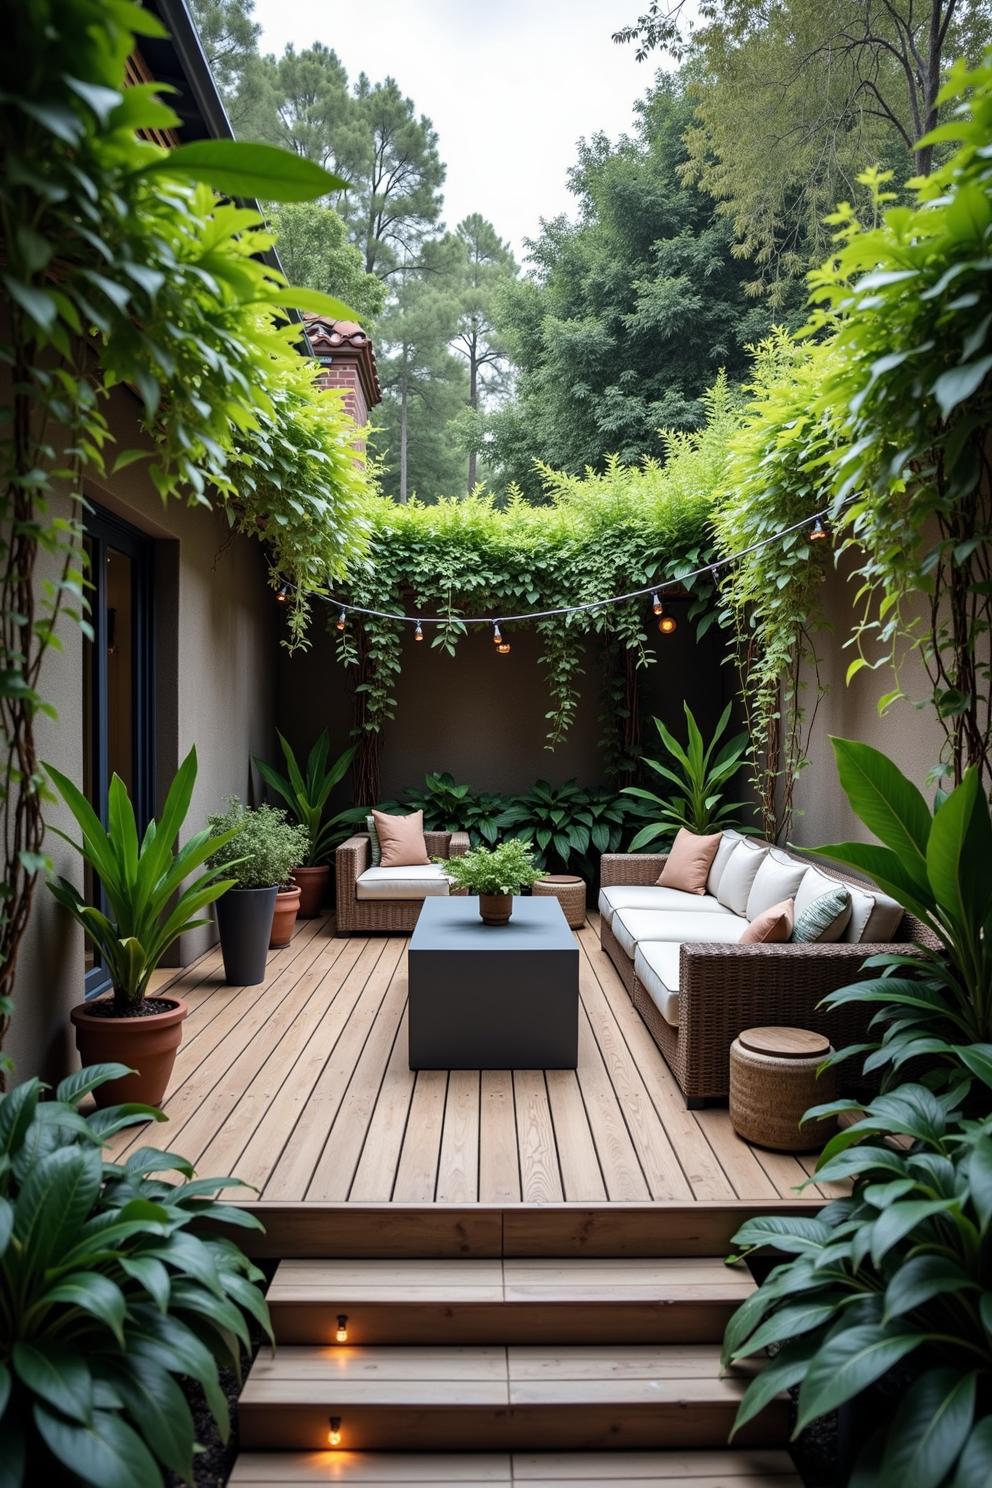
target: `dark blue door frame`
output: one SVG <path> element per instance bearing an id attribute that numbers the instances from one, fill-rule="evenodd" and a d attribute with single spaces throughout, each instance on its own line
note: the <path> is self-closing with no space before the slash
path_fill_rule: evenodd
<path id="1" fill-rule="evenodd" d="M 152 591 L 154 540 L 100 507 L 90 505 L 84 523 L 91 559 L 88 576 L 93 642 L 89 649 L 91 713 L 88 746 L 90 754 L 91 803 L 105 824 L 107 817 L 107 797 L 110 780 L 109 729 L 108 649 L 112 639 L 108 632 L 107 579 L 107 553 L 112 549 L 130 560 L 131 588 L 131 752 L 133 776 L 131 790 L 140 835 L 154 813 L 155 762 L 154 695 L 154 637 Z M 89 997 L 106 990 L 110 983 L 102 966 L 96 964 L 86 975 L 85 993 Z"/>

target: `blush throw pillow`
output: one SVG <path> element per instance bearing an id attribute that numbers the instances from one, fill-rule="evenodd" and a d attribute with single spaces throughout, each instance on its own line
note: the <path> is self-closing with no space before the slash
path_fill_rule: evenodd
<path id="1" fill-rule="evenodd" d="M 677 835 L 657 883 L 661 886 L 677 889 L 688 893 L 701 895 L 706 892 L 707 877 L 712 863 L 722 839 L 722 834 L 699 835 L 682 828 Z"/>
<path id="2" fill-rule="evenodd" d="M 739 944 L 776 944 L 788 942 L 792 934 L 794 922 L 794 900 L 786 899 L 765 909 L 752 920 L 740 938 Z"/>
<path id="3" fill-rule="evenodd" d="M 381 848 L 381 867 L 386 868 L 427 865 L 430 861 L 427 852 L 423 829 L 423 810 L 403 816 L 392 816 L 374 809 L 372 813 Z"/>

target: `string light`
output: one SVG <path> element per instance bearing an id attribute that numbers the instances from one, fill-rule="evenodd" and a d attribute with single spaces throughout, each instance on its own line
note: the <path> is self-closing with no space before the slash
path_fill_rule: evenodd
<path id="1" fill-rule="evenodd" d="M 814 521 L 809 535 L 810 541 L 818 541 L 825 540 L 828 536 L 828 531 L 821 518 L 817 516 Z"/>
<path id="2" fill-rule="evenodd" d="M 422 626 L 420 621 L 418 619 L 414 633 L 414 640 L 418 642 L 423 641 L 424 637 Z"/>
<path id="3" fill-rule="evenodd" d="M 676 617 L 673 615 L 665 613 L 661 613 L 657 626 L 659 632 L 664 635 L 669 635 L 673 633 L 677 630 L 678 624 Z"/>
<path id="4" fill-rule="evenodd" d="M 654 615 L 661 615 L 663 611 L 663 604 L 657 591 L 653 591 L 651 597 L 651 604 Z"/>
<path id="5" fill-rule="evenodd" d="M 510 653 L 511 649 L 511 645 L 509 641 L 501 640 L 496 647 L 498 654 L 505 655 Z"/>
<path id="6" fill-rule="evenodd" d="M 276 594 L 276 601 L 284 605 L 288 602 L 290 595 L 290 586 L 287 581 L 283 581 L 280 586 Z"/>
<path id="7" fill-rule="evenodd" d="M 345 608 L 342 606 L 337 622 L 337 631 L 342 632 L 346 629 L 347 619 Z"/>
<path id="8" fill-rule="evenodd" d="M 331 1416 L 329 1419 L 329 1425 L 328 1440 L 331 1447 L 338 1447 L 341 1442 L 341 1432 L 342 1418 L 339 1416 Z"/>
<path id="9" fill-rule="evenodd" d="M 498 621 L 493 621 L 493 634 L 492 639 L 494 644 L 499 648 L 502 643 L 502 638 L 500 626 Z"/>
<path id="10" fill-rule="evenodd" d="M 348 1330 L 347 1328 L 348 1318 L 346 1314 L 339 1314 L 337 1317 L 337 1325 L 335 1337 L 337 1343 L 342 1344 L 346 1343 L 348 1338 Z"/>

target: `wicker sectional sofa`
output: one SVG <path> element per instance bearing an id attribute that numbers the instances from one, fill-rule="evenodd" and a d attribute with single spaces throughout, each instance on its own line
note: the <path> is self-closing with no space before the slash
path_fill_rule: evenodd
<path id="1" fill-rule="evenodd" d="M 695 896 L 656 886 L 666 858 L 664 854 L 608 854 L 601 858 L 600 940 L 676 1078 L 690 1107 L 727 1100 L 730 1046 L 737 1035 L 748 1027 L 773 1024 L 801 1026 L 824 1033 L 836 1047 L 864 1040 L 872 1007 L 859 1004 L 829 1012 L 817 1006 L 826 993 L 857 980 L 867 957 L 884 952 L 906 953 L 908 943 L 937 945 L 927 928 L 870 885 L 825 871 L 766 844 L 751 843 L 756 850 L 772 851 L 785 877 L 790 863 L 800 884 L 808 871 L 849 887 L 864 926 L 849 924 L 846 935 L 884 924 L 885 940 L 844 938 L 827 942 L 743 945 L 736 943 L 749 919 L 719 901 L 719 882 L 711 878 L 705 895 Z M 856 1080 L 859 1063 L 852 1061 L 839 1071 Z M 864 901 L 872 905 L 865 919 Z"/>
<path id="2" fill-rule="evenodd" d="M 366 832 L 348 839 L 336 849 L 336 933 L 343 934 L 413 933 L 424 898 L 437 894 L 448 894 L 449 885 L 442 868 L 433 862 L 422 867 L 390 869 L 372 867 L 370 838 Z M 465 854 L 470 844 L 467 832 L 429 832 L 424 833 L 428 856 L 448 858 Z"/>

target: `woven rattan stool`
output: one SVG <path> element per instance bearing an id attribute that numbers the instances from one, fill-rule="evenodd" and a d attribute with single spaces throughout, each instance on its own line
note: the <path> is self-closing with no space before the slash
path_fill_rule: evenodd
<path id="1" fill-rule="evenodd" d="M 548 875 L 534 883 L 532 893 L 539 896 L 552 896 L 558 899 L 570 929 L 580 929 L 585 925 L 586 903 L 586 885 L 580 877 L 566 875 Z"/>
<path id="2" fill-rule="evenodd" d="M 817 1068 L 832 1050 L 826 1036 L 793 1027 L 759 1027 L 746 1030 L 735 1039 L 730 1050 L 729 1102 L 731 1122 L 738 1135 L 749 1142 L 778 1151 L 801 1152 L 819 1149 L 835 1129 L 830 1120 L 801 1124 L 801 1117 L 808 1108 L 834 1098 L 834 1074 L 829 1069 L 817 1080 Z"/>

